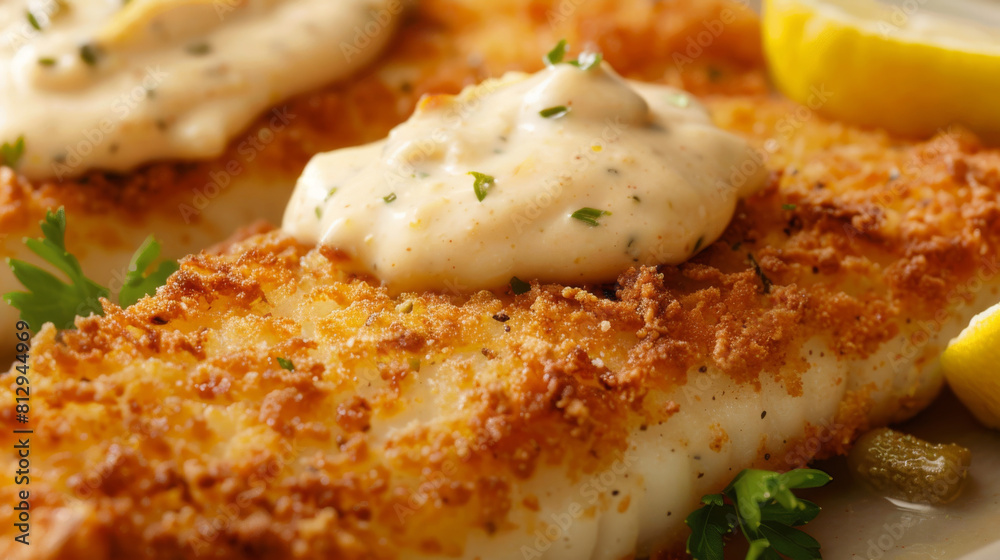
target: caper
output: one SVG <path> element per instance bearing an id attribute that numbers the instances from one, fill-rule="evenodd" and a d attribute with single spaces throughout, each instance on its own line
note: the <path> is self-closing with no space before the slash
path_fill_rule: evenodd
<path id="1" fill-rule="evenodd" d="M 971 450 L 955 444 L 933 444 L 910 435 L 887 428 L 882 428 L 867 432 L 858 440 L 848 456 L 848 464 L 850 469 L 876 491 L 884 496 L 914 503 L 937 505 L 951 502 L 959 496 L 967 478 L 968 469 L 971 463 Z"/>

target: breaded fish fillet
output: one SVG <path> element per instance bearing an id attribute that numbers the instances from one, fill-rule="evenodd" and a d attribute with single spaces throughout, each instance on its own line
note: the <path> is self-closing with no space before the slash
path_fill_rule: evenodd
<path id="1" fill-rule="evenodd" d="M 645 0 L 572 2 L 509 0 L 487 3 L 476 0 L 425 0 L 406 13 L 406 22 L 390 49 L 375 66 L 351 81 L 291 100 L 264 114 L 214 162 L 159 162 L 126 175 L 92 172 L 77 180 L 32 182 L 0 167 L 0 257 L 13 257 L 41 264 L 21 243 L 24 236 L 38 236 L 37 225 L 47 209 L 66 206 L 70 223 L 67 244 L 90 276 L 117 291 L 132 253 L 147 235 L 153 234 L 163 243 L 165 256 L 176 258 L 199 251 L 229 237 L 237 229 L 260 219 L 279 224 L 285 205 L 304 166 L 315 153 L 377 140 L 408 117 L 423 93 L 457 93 L 462 87 L 511 70 L 534 70 L 541 66 L 540 56 L 564 36 L 578 44 L 594 42 L 630 77 L 681 84 L 695 93 L 760 91 L 763 86 L 761 54 L 753 13 L 739 4 L 690 0 L 653 4 Z M 675 63 L 670 54 L 687 50 L 687 37 L 702 30 L 701 22 L 718 20 L 727 5 L 733 19 L 697 59 Z M 20 287 L 7 267 L 0 267 L 0 294 Z M 8 329 L 17 320 L 14 309 L 0 304 L 0 329 Z"/>
<path id="2" fill-rule="evenodd" d="M 943 345 L 972 315 L 1000 297 L 1000 155 L 959 130 L 922 143 L 908 143 L 827 121 L 790 103 L 761 96 L 711 101 L 719 124 L 745 133 L 770 154 L 771 185 L 742 204 L 724 237 L 685 265 L 627 270 L 614 285 L 585 288 L 535 284 L 529 293 L 420 293 L 391 298 L 383 288 L 340 272 L 340 253 L 301 245 L 278 231 L 251 237 L 220 254 L 189 256 L 163 289 L 126 311 L 106 303 L 106 316 L 78 320 L 76 331 L 41 330 L 31 347 L 31 546 L 13 543 L 11 509 L 0 512 L 3 557 L 42 559 L 206 558 L 288 559 L 526 558 L 611 560 L 683 550 L 684 519 L 704 493 L 717 491 L 743 467 L 787 469 L 847 448 L 859 431 L 914 414 L 942 384 L 934 364 Z M 0 419 L 14 424 L 14 370 L 0 388 Z M 15 503 L 17 488 L 8 477 L 0 487 L 3 503 Z M 0 461 L 5 473 L 15 472 L 17 458 L 9 451 Z M 7 430 L 0 434 L 0 446 L 11 451 L 18 437 Z"/>

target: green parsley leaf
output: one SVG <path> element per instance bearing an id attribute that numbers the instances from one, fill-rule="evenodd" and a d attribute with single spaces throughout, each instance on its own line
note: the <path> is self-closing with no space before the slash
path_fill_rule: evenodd
<path id="1" fill-rule="evenodd" d="M 791 509 L 787 509 L 780 504 L 773 503 L 760 506 L 762 524 L 771 523 L 777 523 L 790 526 L 801 526 L 813 520 L 820 512 L 819 506 L 807 500 L 802 499 L 798 499 L 800 506 Z"/>
<path id="2" fill-rule="evenodd" d="M 64 208 L 60 208 L 56 213 L 48 210 L 45 220 L 40 223 L 45 238 L 24 240 L 30 250 L 63 273 L 71 282 L 65 283 L 52 274 L 36 266 L 17 259 L 7 259 L 8 264 L 17 279 L 28 288 L 29 292 L 9 292 L 2 297 L 20 311 L 20 319 L 30 324 L 35 333 L 45 322 L 53 322 L 58 329 L 72 328 L 75 317 L 93 314 L 104 315 L 99 299 L 109 297 L 109 290 L 86 278 L 76 258 L 65 250 L 64 240 L 66 225 Z"/>
<path id="3" fill-rule="evenodd" d="M 703 506 L 690 514 L 685 521 L 692 531 L 687 542 L 688 553 L 696 560 L 722 560 L 726 536 L 736 533 L 737 527 L 749 542 L 746 560 L 780 560 L 785 557 L 795 560 L 821 560 L 819 543 L 810 536 L 794 527 L 806 524 L 818 515 L 819 507 L 808 501 L 797 498 L 791 490 L 823 486 L 831 480 L 828 474 L 812 469 L 798 469 L 781 474 L 770 471 L 747 469 L 738 474 L 722 493 L 704 496 L 702 500 Z"/>
<path id="4" fill-rule="evenodd" d="M 589 70 L 600 65 L 603 59 L 602 53 L 582 52 L 575 61 L 567 61 L 567 63 L 583 70 Z M 568 42 L 563 38 L 554 48 L 545 55 L 543 59 L 546 65 L 550 67 L 558 64 L 563 63 L 568 50 Z"/>
<path id="5" fill-rule="evenodd" d="M 560 118 L 564 116 L 570 112 L 569 108 L 565 106 L 554 106 L 541 110 L 539 113 L 542 117 L 547 118 L 556 119 Z"/>
<path id="6" fill-rule="evenodd" d="M 42 57 L 38 59 L 38 65 L 49 67 L 54 66 L 57 62 L 55 58 L 51 57 Z"/>
<path id="7" fill-rule="evenodd" d="M 583 222 L 592 227 L 600 226 L 598 220 L 601 216 L 612 214 L 609 212 L 586 207 L 584 207 L 572 213 L 571 217 Z"/>
<path id="8" fill-rule="evenodd" d="M 162 261 L 156 269 L 146 273 L 160 254 L 161 246 L 153 236 L 148 236 L 132 256 L 124 282 L 119 294 L 119 305 L 123 308 L 128 308 L 144 297 L 153 294 L 158 287 L 165 285 L 168 277 L 179 269 L 178 262 L 168 260 Z"/>
<path id="9" fill-rule="evenodd" d="M 687 553 L 697 560 L 723 560 L 724 537 L 735 530 L 737 519 L 737 515 L 733 505 L 724 504 L 722 494 L 705 495 L 702 499 L 704 506 L 691 513 L 684 521 L 692 531 L 687 541 Z"/>
<path id="10" fill-rule="evenodd" d="M 577 62 L 576 60 L 569 63 L 583 70 L 589 70 L 600 65 L 603 60 L 603 55 L 600 53 L 584 52 L 579 55 Z"/>
<path id="11" fill-rule="evenodd" d="M 783 204 L 781 209 L 788 211 L 794 211 L 798 208 L 796 204 Z"/>
<path id="12" fill-rule="evenodd" d="M 544 60 L 547 66 L 553 66 L 563 62 L 568 49 L 568 44 L 566 40 L 562 38 L 554 48 L 545 55 Z"/>
<path id="13" fill-rule="evenodd" d="M 3 159 L 3 164 L 13 168 L 17 167 L 23 155 L 25 147 L 25 142 L 23 136 L 21 136 L 12 144 L 5 142 L 0 146 L 0 155 Z"/>
<path id="14" fill-rule="evenodd" d="M 390 193 L 390 194 L 384 197 L 383 198 L 384 202 L 388 204 L 396 200 L 398 196 L 394 193 Z"/>
<path id="15" fill-rule="evenodd" d="M 783 555 L 794 559 L 811 560 L 821 558 L 820 545 L 815 539 L 803 531 L 778 523 L 762 523 L 759 532 L 770 548 Z"/>
<path id="16" fill-rule="evenodd" d="M 56 212 L 48 211 L 44 220 L 40 222 L 44 238 L 24 240 L 28 249 L 61 272 L 70 282 L 65 282 L 41 268 L 17 259 L 7 259 L 8 264 L 15 276 L 29 291 L 23 292 L 8 292 L 2 298 L 20 311 L 20 318 L 29 324 L 35 333 L 45 322 L 52 322 L 59 329 L 72 328 L 76 316 L 103 315 L 100 299 L 110 297 L 110 290 L 86 277 L 78 260 L 65 249 L 66 218 L 64 208 L 60 207 Z M 165 262 L 149 274 L 144 274 L 160 254 L 160 245 L 150 236 L 133 255 L 119 298 L 122 307 L 126 308 L 145 295 L 154 292 L 178 266 L 175 262 Z"/>
<path id="17" fill-rule="evenodd" d="M 693 252 L 696 253 L 701 249 L 704 242 L 705 238 L 704 236 L 700 236 L 696 242 L 694 247 Z"/>
<path id="18" fill-rule="evenodd" d="M 292 361 L 283 357 L 277 357 L 276 360 L 281 368 L 290 371 L 295 371 L 294 365 Z"/>
<path id="19" fill-rule="evenodd" d="M 736 476 L 724 492 L 734 492 L 736 501 L 743 507 L 739 512 L 746 525 L 755 530 L 759 527 L 762 515 L 759 504 L 768 503 L 771 499 L 787 509 L 795 509 L 798 504 L 797 498 L 784 483 L 780 474 L 770 471 L 748 469 L 743 471 Z"/>
<path id="20" fill-rule="evenodd" d="M 765 538 L 755 539 L 749 540 L 749 547 L 746 555 L 745 560 L 782 560 L 774 551 L 770 549 L 770 544 Z"/>
<path id="21" fill-rule="evenodd" d="M 91 66 L 95 66 L 101 53 L 99 49 L 95 44 L 88 43 L 80 46 L 79 52 L 81 59 L 87 64 Z"/>
<path id="22" fill-rule="evenodd" d="M 467 174 L 475 177 L 474 186 L 474 191 L 477 198 L 481 203 L 484 200 L 488 192 L 488 189 L 494 185 L 495 181 L 495 177 L 485 174 L 472 171 Z"/>
<path id="23" fill-rule="evenodd" d="M 26 17 L 29 23 L 35 30 L 39 31 L 43 30 L 35 15 L 30 11 L 26 11 Z"/>
<path id="24" fill-rule="evenodd" d="M 203 42 L 198 42 L 187 45 L 185 49 L 188 53 L 197 56 L 203 56 L 209 54 L 212 50 L 211 46 L 209 43 L 202 41 Z"/>
<path id="25" fill-rule="evenodd" d="M 515 295 L 521 295 L 530 291 L 532 286 L 527 282 L 520 279 L 515 276 L 511 278 L 510 282 L 510 286 L 512 290 Z"/>
<path id="26" fill-rule="evenodd" d="M 683 93 L 672 93 L 667 96 L 668 102 L 677 107 L 682 108 L 687 108 L 690 104 L 691 101 L 689 96 Z"/>

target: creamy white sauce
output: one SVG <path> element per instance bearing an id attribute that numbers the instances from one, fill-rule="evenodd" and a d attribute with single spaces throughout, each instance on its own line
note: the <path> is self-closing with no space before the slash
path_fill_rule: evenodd
<path id="1" fill-rule="evenodd" d="M 631 265 L 681 263 L 718 238 L 731 220 L 737 201 L 762 186 L 766 172 L 743 139 L 713 126 L 705 109 L 688 94 L 672 88 L 624 81 L 606 64 L 586 70 L 562 63 L 533 75 L 513 74 L 466 89 L 460 95 L 425 97 L 412 117 L 379 143 L 318 155 L 307 167 L 286 210 L 283 228 L 302 240 L 321 243 L 345 251 L 359 271 L 374 275 L 394 290 L 496 288 L 514 278 L 570 283 L 610 282 Z M 470 172 L 482 173 L 495 179 L 477 194 Z M 566 114 L 546 118 L 540 112 L 566 106 Z M 593 209 L 590 220 L 572 217 L 582 209 Z"/>
<path id="2" fill-rule="evenodd" d="M 211 158 L 220 154 L 229 140 L 261 112 L 287 98 L 343 77 L 372 60 L 391 37 L 403 10 L 402 0 L 131 0 L 124 8 L 122 0 L 8 0 L 0 4 L 0 142 L 12 143 L 23 136 L 25 149 L 17 170 L 31 178 L 76 176 L 91 168 L 124 171 L 151 160 Z"/>

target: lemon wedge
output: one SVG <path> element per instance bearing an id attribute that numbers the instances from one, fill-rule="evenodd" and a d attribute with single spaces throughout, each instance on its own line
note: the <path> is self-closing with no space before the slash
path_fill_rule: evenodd
<path id="1" fill-rule="evenodd" d="M 1000 303 L 976 316 L 967 328 L 951 341 L 941 357 L 941 362 L 945 377 L 954 393 L 983 424 L 996 429 L 1000 429 Z"/>
<path id="2" fill-rule="evenodd" d="M 971 0 L 838 0 L 765 0 L 762 24 L 764 45 L 775 86 L 788 97 L 834 118 L 866 126 L 877 126 L 900 135 L 926 137 L 952 124 L 962 124 L 988 137 L 1000 137 L 1000 103 L 997 99 L 1000 82 L 1000 4 Z"/>
<path id="3" fill-rule="evenodd" d="M 153 20 L 179 8 L 201 7 L 212 8 L 217 12 L 220 6 L 226 7 L 228 11 L 246 6 L 246 0 L 236 1 L 230 0 L 223 3 L 218 0 L 132 0 L 115 14 L 112 18 L 100 31 L 97 37 L 98 44 L 111 45 L 126 43 L 145 34 L 149 25 Z M 217 13 L 213 12 L 211 19 L 218 20 L 223 19 L 224 12 Z"/>

